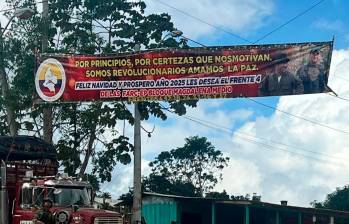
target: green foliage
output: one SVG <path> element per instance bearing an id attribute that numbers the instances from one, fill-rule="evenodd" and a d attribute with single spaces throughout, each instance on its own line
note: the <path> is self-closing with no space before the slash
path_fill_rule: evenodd
<path id="1" fill-rule="evenodd" d="M 349 211 L 349 186 L 345 186 L 342 188 L 338 188 L 332 193 L 328 194 L 326 200 L 323 202 L 314 202 L 312 203 L 314 207 L 321 208 L 325 208 L 332 209 L 336 210 Z"/>
<path id="2" fill-rule="evenodd" d="M 326 200 L 323 202 L 319 202 L 315 201 L 310 204 L 315 208 L 330 209 L 344 211 L 348 212 L 349 210 L 349 185 L 347 185 L 342 188 L 338 188 L 333 192 L 327 195 Z M 340 217 L 335 219 L 335 223 L 345 224 L 349 224 L 349 218 Z"/>
<path id="3" fill-rule="evenodd" d="M 230 197 L 224 189 L 223 192 L 210 192 L 205 195 L 206 198 L 219 199 L 225 200 L 229 200 L 230 198 Z"/>
<path id="4" fill-rule="evenodd" d="M 98 179 L 95 175 L 91 174 L 87 174 L 83 176 L 83 180 L 86 181 L 88 181 L 92 186 L 94 190 L 94 192 L 99 191 L 100 189 L 100 184 Z"/>
<path id="5" fill-rule="evenodd" d="M 162 152 L 156 157 L 154 161 L 149 164 L 152 168 L 152 172 L 149 177 L 145 180 L 145 184 L 148 189 L 154 191 L 161 193 L 166 193 L 192 195 L 196 195 L 203 196 L 204 193 L 209 191 L 214 188 L 218 181 L 222 179 L 221 171 L 228 164 L 229 158 L 223 156 L 223 153 L 215 148 L 205 137 L 194 136 L 185 139 L 185 146 Z"/>
<path id="6" fill-rule="evenodd" d="M 130 163 L 131 159 L 129 152 L 133 149 L 133 146 L 128 142 L 128 138 L 124 137 L 125 136 L 121 136 L 116 139 L 112 140 L 112 142 L 106 143 L 105 146 L 106 150 L 98 152 L 97 155 L 93 161 L 94 165 L 93 172 L 97 172 L 102 182 L 107 181 L 111 181 L 111 173 L 113 169 L 117 162 L 116 162 L 114 158 L 118 158 L 116 160 L 125 165 L 129 163 Z"/>
<path id="7" fill-rule="evenodd" d="M 130 206 L 131 207 L 133 203 L 133 189 L 130 188 L 128 192 L 121 195 L 121 196 L 117 199 L 122 200 L 122 204 L 128 206 Z"/>
<path id="8" fill-rule="evenodd" d="M 167 194 L 185 196 L 200 197 L 200 189 L 198 189 L 190 182 L 184 182 L 180 180 L 171 180 L 167 177 L 161 175 L 151 174 L 148 176 L 150 177 L 144 178 L 143 184 L 146 191 L 150 192 L 154 192 L 163 194 Z"/>
<path id="9" fill-rule="evenodd" d="M 112 206 L 107 202 L 106 203 L 106 199 L 110 199 L 112 198 L 110 193 L 108 192 L 101 192 L 103 193 L 98 196 L 99 197 L 103 199 L 103 201 L 100 207 L 102 209 L 112 210 Z"/>
<path id="10" fill-rule="evenodd" d="M 164 13 L 145 15 L 144 11 L 146 6 L 143 1 L 133 2 L 122 0 L 49 0 L 49 27 L 47 31 L 49 46 L 45 53 L 102 54 L 133 51 L 135 44 L 141 44 L 143 48 L 166 47 L 188 47 L 184 41 L 177 42 L 174 38 L 161 39 L 169 32 L 175 28 L 169 15 Z M 122 102 L 113 102 L 107 103 L 93 102 L 81 104 L 58 104 L 53 106 L 53 119 L 54 137 L 53 141 L 57 149 L 60 164 L 68 174 L 75 176 L 82 175 L 86 179 L 90 180 L 94 186 L 98 187 L 98 182 L 110 181 L 112 171 L 117 163 L 127 164 L 131 161 L 132 145 L 119 128 L 123 122 L 134 123 L 134 119 L 130 109 L 130 104 Z M 42 7 L 34 0 L 7 0 L 8 8 L 14 8 L 29 7 L 35 10 L 36 14 L 28 20 L 23 21 L 14 19 L 4 37 L 2 50 L 3 64 L 10 78 L 10 96 L 5 100 L 0 94 L 0 134 L 9 134 L 4 107 L 9 104 L 15 108 L 16 119 L 20 134 L 28 134 L 43 137 L 43 121 L 42 112 L 45 105 L 33 105 L 33 98 L 34 84 L 33 75 L 36 67 L 35 60 L 36 53 L 42 53 L 41 46 L 45 31 L 45 23 L 37 9 Z M 143 102 L 139 104 L 140 113 L 143 120 L 149 119 L 152 115 L 165 121 L 167 117 L 163 109 L 170 109 L 181 115 L 186 114 L 186 106 L 195 107 L 197 101 L 173 101 L 168 103 L 150 102 Z M 86 173 L 93 170 L 93 174 Z M 9 18 L 12 12 L 8 12 Z"/>

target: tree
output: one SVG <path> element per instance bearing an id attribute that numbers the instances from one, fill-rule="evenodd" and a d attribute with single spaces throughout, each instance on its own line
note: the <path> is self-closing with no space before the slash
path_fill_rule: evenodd
<path id="1" fill-rule="evenodd" d="M 338 188 L 333 192 L 327 195 L 326 200 L 323 202 L 319 202 L 315 201 L 311 202 L 311 205 L 316 208 L 330 209 L 344 211 L 349 211 L 349 185 L 347 185 L 342 188 Z M 336 218 L 335 223 L 348 224 L 349 224 L 349 218 L 345 218 L 341 217 L 342 218 Z"/>
<path id="2" fill-rule="evenodd" d="M 323 202 L 318 202 L 314 201 L 312 204 L 314 207 L 319 208 L 325 208 L 332 209 L 336 210 L 349 211 L 349 185 L 347 185 L 342 188 L 338 188 L 333 192 L 327 195 L 326 200 Z"/>
<path id="3" fill-rule="evenodd" d="M 47 53 L 103 54 L 132 51 L 136 44 L 141 44 L 144 48 L 165 47 L 186 47 L 186 43 L 170 38 L 162 40 L 163 36 L 175 28 L 168 13 L 144 15 L 145 3 L 141 1 L 133 2 L 125 0 L 103 0 L 99 1 L 89 0 L 49 0 L 49 21 L 51 22 L 48 34 L 49 44 Z M 68 174 L 84 176 L 95 184 L 111 180 L 111 173 L 117 163 L 128 164 L 131 160 L 131 155 L 133 147 L 129 140 L 118 127 L 119 123 L 127 122 L 132 125 L 134 120 L 129 103 L 119 102 L 95 102 L 91 103 L 54 105 L 53 112 L 54 143 L 57 148 L 60 164 Z M 34 89 L 35 55 L 40 52 L 40 42 L 43 38 L 42 31 L 44 24 L 38 12 L 39 3 L 34 0 L 7 0 L 8 8 L 31 7 L 36 11 L 36 15 L 27 21 L 14 20 L 4 38 L 4 66 L 10 77 L 9 82 L 9 94 L 6 99 L 0 98 L 0 134 L 9 134 L 8 124 L 6 120 L 6 111 L 3 106 L 5 101 L 10 102 L 14 110 L 19 133 L 34 135 L 42 137 L 43 116 L 42 116 L 44 105 L 33 105 L 32 96 Z M 157 102 L 143 102 L 139 104 L 141 118 L 145 120 L 153 116 L 166 120 L 167 116 L 163 109 L 164 105 L 180 115 L 186 114 L 186 106 L 195 107 L 197 101 L 173 101 L 163 105 Z M 88 163 L 92 166 L 93 172 L 87 172 Z M 11 11 L 6 16 L 11 17 Z"/>
<path id="4" fill-rule="evenodd" d="M 103 200 L 103 204 L 107 203 L 106 202 L 106 199 L 111 199 L 111 194 L 108 192 L 103 192 L 100 196 Z"/>
<path id="5" fill-rule="evenodd" d="M 230 197 L 224 189 L 223 192 L 210 192 L 205 195 L 206 198 L 219 199 L 226 200 L 230 200 Z"/>
<path id="6" fill-rule="evenodd" d="M 118 199 L 121 200 L 123 205 L 130 207 L 132 207 L 133 201 L 133 189 L 132 190 L 130 187 L 128 192 L 121 195 Z"/>
<path id="7" fill-rule="evenodd" d="M 154 174 L 150 174 L 148 178 L 144 178 L 143 183 L 145 190 L 146 191 L 154 192 L 164 194 L 168 194 L 184 196 L 197 197 L 201 196 L 200 194 L 200 190 L 195 187 L 191 182 L 185 182 L 181 180 L 170 180 L 168 177 L 160 175 Z"/>
<path id="8" fill-rule="evenodd" d="M 112 198 L 110 193 L 108 192 L 102 192 L 102 194 L 98 196 L 101 198 L 102 198 L 102 203 L 100 208 L 103 209 L 110 209 L 111 207 L 111 206 L 106 200 L 106 199 L 110 199 Z"/>
<path id="9" fill-rule="evenodd" d="M 229 158 L 224 156 L 222 152 L 218 150 L 204 137 L 193 136 L 185 139 L 185 143 L 183 147 L 179 147 L 170 151 L 166 151 L 162 152 L 156 157 L 154 161 L 149 164 L 152 168 L 152 172 L 145 182 L 150 191 L 151 189 L 163 191 L 169 189 L 176 191 L 182 188 L 189 189 L 198 195 L 203 196 L 204 193 L 209 191 L 214 188 L 218 181 L 222 179 L 221 171 L 228 164 Z"/>

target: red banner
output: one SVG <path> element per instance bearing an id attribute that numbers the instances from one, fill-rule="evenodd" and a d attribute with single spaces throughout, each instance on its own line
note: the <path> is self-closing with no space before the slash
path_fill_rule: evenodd
<path id="1" fill-rule="evenodd" d="M 145 101 L 160 100 L 186 100 L 206 98 L 219 98 L 248 97 L 320 93 L 329 91 L 327 85 L 333 42 L 322 42 L 320 43 L 286 44 L 278 45 L 258 45 L 180 49 L 173 49 L 153 51 L 144 51 L 135 53 L 108 55 L 42 55 L 38 60 L 39 65 L 35 77 L 35 83 L 38 98 L 36 102 L 44 101 L 48 102 L 61 101 L 65 102 L 82 101 L 107 100 Z"/>

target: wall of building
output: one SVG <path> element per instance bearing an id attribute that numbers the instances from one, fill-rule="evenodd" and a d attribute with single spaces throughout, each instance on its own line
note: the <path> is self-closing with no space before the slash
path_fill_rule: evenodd
<path id="1" fill-rule="evenodd" d="M 142 216 L 144 217 L 147 224 L 167 224 L 178 223 L 178 221 L 177 216 L 178 218 L 177 209 L 177 203 L 176 201 L 169 198 L 149 197 L 145 198 L 147 199 L 143 199 L 142 206 Z"/>

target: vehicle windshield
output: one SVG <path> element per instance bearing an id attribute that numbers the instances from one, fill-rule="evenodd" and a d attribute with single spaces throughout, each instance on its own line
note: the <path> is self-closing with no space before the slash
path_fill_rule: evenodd
<path id="1" fill-rule="evenodd" d="M 72 188 L 56 187 L 50 192 L 49 193 L 51 199 L 52 197 L 55 206 L 69 206 L 73 205 L 86 206 L 91 206 L 91 199 L 87 188 L 83 187 L 84 188 Z"/>

